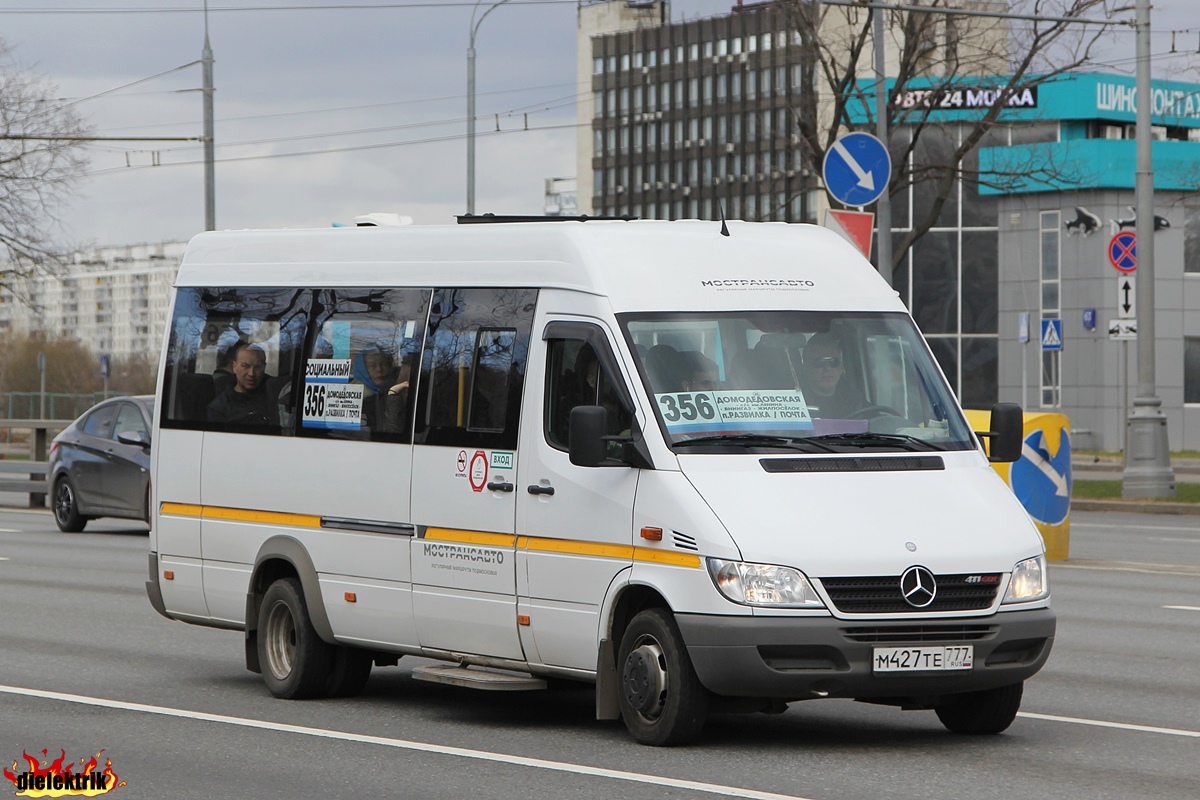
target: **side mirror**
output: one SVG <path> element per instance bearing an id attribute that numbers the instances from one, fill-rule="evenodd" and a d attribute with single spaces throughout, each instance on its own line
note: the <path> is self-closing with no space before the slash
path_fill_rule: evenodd
<path id="1" fill-rule="evenodd" d="M 1008 463 L 1021 459 L 1024 435 L 1024 423 L 1022 407 L 1014 403 L 998 403 L 992 409 L 990 423 L 991 431 L 979 435 L 989 438 L 989 461 Z"/>
<path id="2" fill-rule="evenodd" d="M 151 445 L 150 441 L 144 433 L 131 431 L 117 433 L 117 441 L 126 445 L 138 446 L 149 452 Z"/>
<path id="3" fill-rule="evenodd" d="M 607 460 L 607 444 L 605 439 L 608 423 L 608 411 L 602 406 L 578 406 L 570 410 L 568 434 L 570 463 L 578 466 L 595 467 L 604 464 Z"/>

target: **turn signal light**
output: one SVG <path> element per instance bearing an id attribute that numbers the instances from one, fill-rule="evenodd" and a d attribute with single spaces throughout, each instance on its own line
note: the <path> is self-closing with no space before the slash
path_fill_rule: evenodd
<path id="1" fill-rule="evenodd" d="M 166 570 L 162 573 L 165 580 L 174 580 L 174 572 L 171 570 Z"/>
<path id="2" fill-rule="evenodd" d="M 640 532 L 641 538 L 651 541 L 661 541 L 663 532 L 661 528 L 655 527 L 643 527 Z"/>
<path id="3" fill-rule="evenodd" d="M 356 593 L 352 592 L 345 592 L 344 595 L 345 601 L 351 603 L 356 603 L 357 601 Z"/>

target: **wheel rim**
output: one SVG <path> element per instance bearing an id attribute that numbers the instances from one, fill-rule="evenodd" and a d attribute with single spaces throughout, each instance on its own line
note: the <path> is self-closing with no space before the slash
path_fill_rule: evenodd
<path id="1" fill-rule="evenodd" d="M 63 481 L 59 483 L 55 498 L 55 511 L 56 519 L 61 523 L 66 524 L 72 515 L 74 502 L 72 489 L 67 481 Z"/>
<path id="2" fill-rule="evenodd" d="M 622 685 L 625 698 L 631 709 L 646 722 L 654 722 L 662 715 L 670 685 L 665 656 L 660 645 L 653 637 L 643 636 L 637 641 L 624 662 L 622 673 Z"/>
<path id="3" fill-rule="evenodd" d="M 295 657 L 296 643 L 296 631 L 294 619 L 286 603 L 278 600 L 271 608 L 268 616 L 266 629 L 267 657 L 268 666 L 274 676 L 281 680 L 286 679 L 291 673 Z"/>

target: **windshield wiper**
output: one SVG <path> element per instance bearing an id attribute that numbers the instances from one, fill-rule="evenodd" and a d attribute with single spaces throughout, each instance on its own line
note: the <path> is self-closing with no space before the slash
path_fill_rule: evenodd
<path id="1" fill-rule="evenodd" d="M 867 447 L 879 445 L 888 445 L 897 446 L 907 450 L 932 450 L 939 451 L 945 449 L 933 443 L 913 436 L 901 434 L 891 434 L 867 432 L 857 433 L 838 433 L 809 437 L 806 441 L 812 442 L 816 440 L 827 443 L 832 444 L 856 447 Z"/>
<path id="2" fill-rule="evenodd" d="M 735 435 L 707 435 L 680 441 L 672 443 L 677 447 L 698 444 L 710 445 L 715 444 L 725 444 L 751 446 L 770 446 L 790 448 L 810 452 L 814 451 L 831 453 L 836 451 L 829 447 L 812 440 L 812 437 L 789 437 L 749 434 L 737 434 Z"/>

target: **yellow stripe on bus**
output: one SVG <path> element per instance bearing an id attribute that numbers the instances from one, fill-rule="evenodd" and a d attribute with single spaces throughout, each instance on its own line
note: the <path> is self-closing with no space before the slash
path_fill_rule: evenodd
<path id="1" fill-rule="evenodd" d="M 298 527 L 308 527 L 321 528 L 321 516 L 289 513 L 205 506 L 203 515 L 205 519 L 217 519 L 231 521 L 282 525 Z"/>
<path id="2" fill-rule="evenodd" d="M 507 534 L 428 527 L 423 538 L 427 540 L 501 547 L 513 547 L 530 551 L 568 554 L 655 563 L 699 569 L 702 561 L 698 555 L 624 545 L 599 543 L 576 540 L 522 536 Z M 232 521 L 320 528 L 322 518 L 318 516 L 163 502 L 160 507 L 162 514 Z"/>
<path id="3" fill-rule="evenodd" d="M 699 568 L 701 564 L 700 556 L 696 555 L 657 550 L 641 547 L 634 547 L 634 560 L 694 568 Z"/>
<path id="4" fill-rule="evenodd" d="M 505 547 L 515 547 L 516 535 L 427 527 L 423 538 L 427 540 Z"/>
<path id="5" fill-rule="evenodd" d="M 251 523 L 284 525 L 296 527 L 321 527 L 321 520 L 319 516 L 267 511 L 163 502 L 160 507 L 162 514 Z"/>
<path id="6" fill-rule="evenodd" d="M 202 516 L 203 506 L 199 505 L 167 502 L 160 503 L 160 513 L 166 515 L 193 517 L 198 517 Z"/>
<path id="7" fill-rule="evenodd" d="M 527 542 L 527 549 L 534 551 L 564 553 L 611 558 L 623 560 L 632 560 L 635 548 L 625 545 L 606 544 L 574 540 L 528 537 Z"/>

